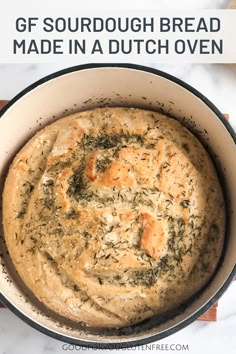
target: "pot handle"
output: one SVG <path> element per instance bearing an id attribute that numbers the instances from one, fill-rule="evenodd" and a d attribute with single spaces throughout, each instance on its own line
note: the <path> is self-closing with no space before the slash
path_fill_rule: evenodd
<path id="1" fill-rule="evenodd" d="M 0 100 L 0 110 L 10 101 L 7 100 Z"/>

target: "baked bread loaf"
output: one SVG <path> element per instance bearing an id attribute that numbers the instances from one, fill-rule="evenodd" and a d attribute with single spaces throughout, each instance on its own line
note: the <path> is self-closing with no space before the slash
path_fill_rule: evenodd
<path id="1" fill-rule="evenodd" d="M 40 301 L 60 315 L 96 327 L 120 327 L 132 324 L 174 308 L 190 297 L 203 287 L 213 274 L 221 255 L 225 228 L 225 211 L 223 195 L 214 167 L 206 151 L 198 140 L 176 120 L 152 111 L 130 108 L 99 108 L 93 110 L 74 114 L 59 120 L 39 131 L 19 152 L 12 163 L 5 184 L 3 196 L 3 220 L 5 237 L 11 258 L 22 279 Z"/>
<path id="2" fill-rule="evenodd" d="M 230 9 L 236 9 L 236 0 L 233 0 L 229 1 L 227 8 Z"/>

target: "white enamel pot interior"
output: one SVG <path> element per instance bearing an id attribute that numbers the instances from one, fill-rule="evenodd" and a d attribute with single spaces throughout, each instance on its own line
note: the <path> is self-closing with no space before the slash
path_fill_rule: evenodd
<path id="1" fill-rule="evenodd" d="M 38 302 L 30 292 L 24 287 L 12 265 L 5 246 L 3 232 L 0 241 L 0 300 L 17 315 L 35 328 L 53 337 L 69 343 L 93 347 L 113 348 L 118 347 L 127 347 L 151 342 L 167 336 L 183 328 L 195 320 L 211 306 L 224 292 L 234 277 L 236 258 L 236 196 L 235 135 L 232 129 L 223 116 L 205 97 L 188 85 L 169 75 L 159 71 L 141 66 L 108 64 L 109 65 L 87 65 L 70 68 L 51 75 L 35 83 L 19 94 L 1 111 L 0 128 L 0 183 L 2 188 L 9 163 L 20 148 L 38 129 L 59 117 L 78 111 L 106 105 L 141 107 L 165 112 L 177 118 L 195 132 L 211 152 L 218 169 L 227 201 L 227 232 L 224 251 L 218 270 L 207 286 L 190 302 L 164 320 L 155 318 L 132 327 L 118 330 L 95 330 L 71 323 L 51 312 Z"/>

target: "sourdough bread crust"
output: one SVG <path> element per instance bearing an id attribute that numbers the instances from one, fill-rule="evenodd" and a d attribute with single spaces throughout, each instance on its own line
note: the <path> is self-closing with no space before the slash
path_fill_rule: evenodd
<path id="1" fill-rule="evenodd" d="M 3 196 L 3 221 L 5 237 L 10 254 L 16 268 L 25 283 L 40 301 L 56 312 L 70 319 L 98 327 L 122 327 L 139 321 L 179 305 L 201 288 L 209 279 L 215 270 L 223 247 L 225 224 L 225 212 L 223 196 L 217 176 L 209 156 L 198 140 L 176 120 L 155 112 L 131 108 L 99 108 L 60 119 L 38 132 L 19 152 L 12 163 L 5 184 Z"/>

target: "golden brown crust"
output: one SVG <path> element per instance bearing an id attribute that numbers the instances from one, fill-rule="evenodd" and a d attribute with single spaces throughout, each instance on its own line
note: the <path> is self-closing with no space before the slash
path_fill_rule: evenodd
<path id="1" fill-rule="evenodd" d="M 163 249 L 167 239 L 164 233 L 163 225 L 163 221 L 157 220 L 153 217 L 147 213 L 142 213 L 141 218 L 143 226 L 143 231 L 141 237 L 141 249 L 145 250 L 150 256 L 156 260 L 160 257 L 160 253 L 161 253 Z"/>
<path id="2" fill-rule="evenodd" d="M 76 114 L 59 120 L 38 132 L 15 157 L 6 180 L 3 197 L 3 220 L 5 237 L 9 251 L 16 268 L 25 283 L 44 304 L 65 317 L 99 327 L 119 327 L 138 322 L 155 314 L 159 314 L 180 304 L 203 286 L 213 274 L 221 254 L 224 237 L 225 221 L 223 195 L 213 166 L 205 150 L 196 138 L 175 120 L 155 112 L 129 108 L 102 108 Z"/>

